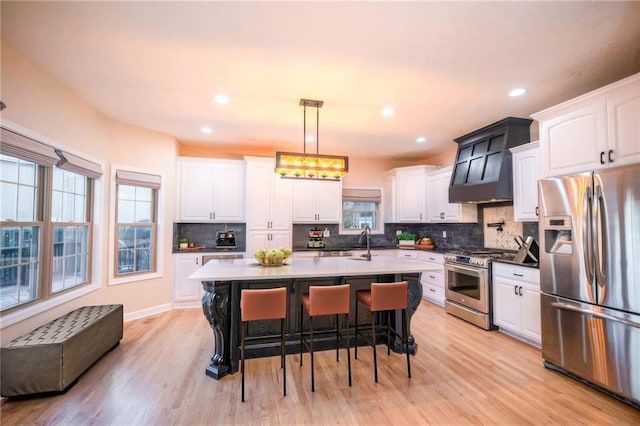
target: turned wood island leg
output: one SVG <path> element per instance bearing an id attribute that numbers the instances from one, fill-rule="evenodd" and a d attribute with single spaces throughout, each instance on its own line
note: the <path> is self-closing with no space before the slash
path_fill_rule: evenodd
<path id="1" fill-rule="evenodd" d="M 230 361 L 230 350 L 229 343 L 231 319 L 229 315 L 231 311 L 231 282 L 202 282 L 204 293 L 202 300 L 202 305 L 204 314 L 212 329 L 214 336 L 214 352 L 211 358 L 211 363 L 206 370 L 206 375 L 218 380 L 232 372 Z"/>

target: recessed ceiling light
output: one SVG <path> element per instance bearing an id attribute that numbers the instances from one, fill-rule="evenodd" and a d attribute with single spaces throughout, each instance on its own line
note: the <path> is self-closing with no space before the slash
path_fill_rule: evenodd
<path id="1" fill-rule="evenodd" d="M 227 95 L 223 94 L 219 94 L 214 97 L 214 102 L 221 105 L 225 105 L 229 103 L 229 99 Z"/>
<path id="2" fill-rule="evenodd" d="M 200 129 L 201 133 L 206 134 L 211 134 L 212 132 L 212 131 L 211 127 L 207 126 L 202 126 Z"/>
<path id="3" fill-rule="evenodd" d="M 516 88 L 512 90 L 511 90 L 508 95 L 510 97 L 515 97 L 520 96 L 526 93 L 526 89 L 522 88 Z"/>
<path id="4" fill-rule="evenodd" d="M 389 117 L 393 115 L 394 115 L 395 112 L 393 108 L 391 107 L 386 107 L 381 110 L 381 115 L 385 117 Z"/>
<path id="5" fill-rule="evenodd" d="M 419 143 L 425 143 L 426 141 L 426 137 L 422 136 L 420 136 L 416 138 L 416 142 Z"/>

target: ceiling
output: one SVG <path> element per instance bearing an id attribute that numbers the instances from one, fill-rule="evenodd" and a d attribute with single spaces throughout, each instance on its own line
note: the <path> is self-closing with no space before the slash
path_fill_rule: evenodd
<path id="1" fill-rule="evenodd" d="M 394 160 L 428 157 L 454 148 L 453 139 L 508 116 L 525 116 L 640 71 L 640 2 L 179 2 L 15 2 L 1 1 L 1 39 L 103 113 L 119 120 L 172 135 L 183 143 L 212 144 L 231 150 L 303 151 L 303 115 L 300 98 L 323 100 L 325 105 L 320 109 L 319 152 Z M 231 101 L 225 106 L 211 101 L 217 93 L 225 93 Z M 524 96 L 510 98 L 506 94 L 517 86 L 529 90 Z M 315 110 L 310 110 L 306 126 L 315 134 Z M 389 105 L 396 110 L 392 117 L 383 117 L 379 111 Z M 307 151 L 316 152 L 316 142 L 307 143 Z M 211 126 L 211 134 L 201 134 L 201 126 Z M 426 143 L 415 143 L 418 136 L 426 136 Z"/>

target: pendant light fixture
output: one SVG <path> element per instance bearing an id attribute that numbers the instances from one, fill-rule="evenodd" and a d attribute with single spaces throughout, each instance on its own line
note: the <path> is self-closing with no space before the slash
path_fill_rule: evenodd
<path id="1" fill-rule="evenodd" d="M 323 106 L 323 101 L 305 99 L 301 99 L 300 104 L 303 108 L 303 153 L 280 152 L 276 152 L 276 157 L 275 172 L 279 174 L 284 178 L 330 180 L 338 180 L 348 173 L 348 157 L 344 156 L 328 155 L 319 155 L 319 109 Z M 312 108 L 316 108 L 316 154 L 306 153 L 306 113 L 307 107 Z"/>

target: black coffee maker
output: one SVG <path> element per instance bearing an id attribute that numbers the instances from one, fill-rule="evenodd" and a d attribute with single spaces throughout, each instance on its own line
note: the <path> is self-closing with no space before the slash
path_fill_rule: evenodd
<path id="1" fill-rule="evenodd" d="M 216 243 L 216 247 L 221 248 L 236 248 L 236 242 L 235 231 L 220 231 L 217 235 Z"/>

